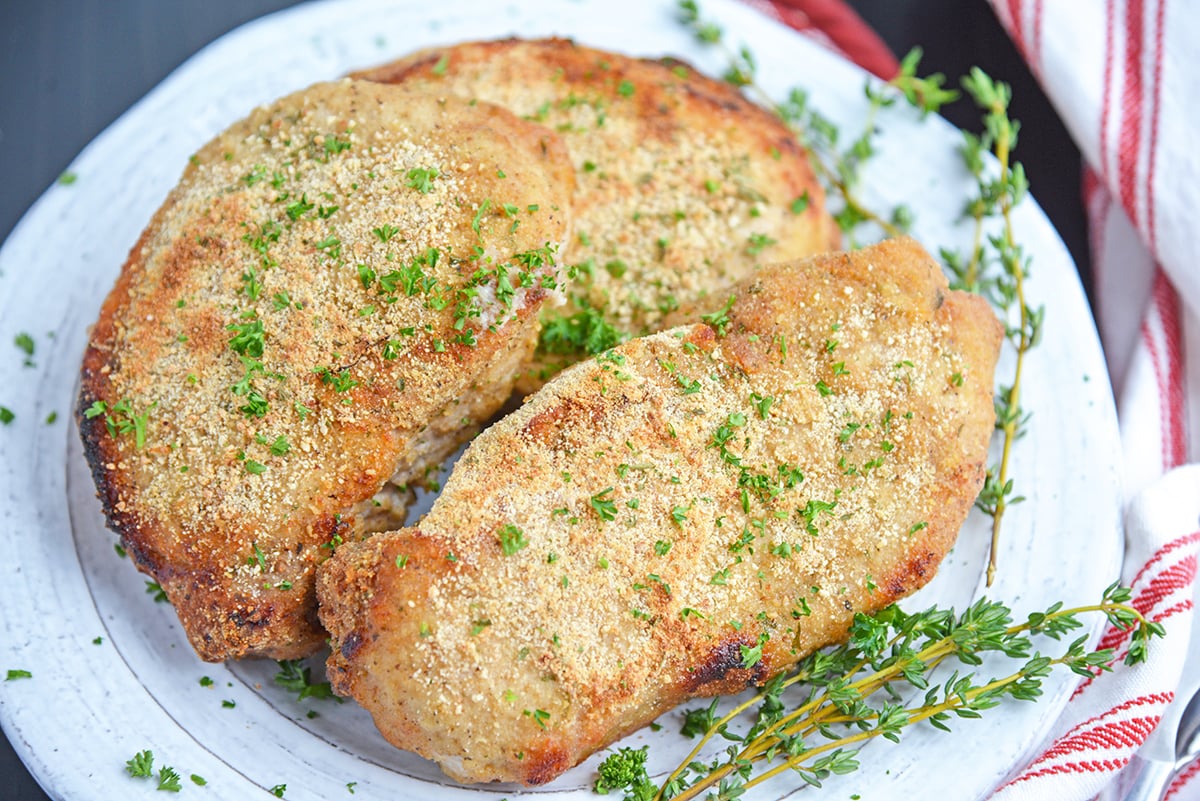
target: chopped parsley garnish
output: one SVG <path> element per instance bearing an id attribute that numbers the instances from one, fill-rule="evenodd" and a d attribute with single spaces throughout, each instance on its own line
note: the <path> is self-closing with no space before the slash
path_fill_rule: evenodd
<path id="1" fill-rule="evenodd" d="M 747 249 L 748 254 L 754 256 L 758 255 L 766 248 L 777 243 L 776 240 L 764 234 L 758 233 L 749 235 Z"/>
<path id="2" fill-rule="evenodd" d="M 387 224 L 373 229 L 372 233 L 378 238 L 381 243 L 386 243 L 396 235 L 400 230 L 398 227 Z"/>
<path id="3" fill-rule="evenodd" d="M 749 647 L 744 645 L 740 646 L 743 667 L 747 669 L 751 668 L 758 664 L 762 658 L 763 645 L 767 638 L 765 631 L 759 638 L 757 644 L 753 647 Z"/>
<path id="4" fill-rule="evenodd" d="M 283 798 L 287 788 L 287 784 L 279 784 L 272 787 L 269 791 L 278 798 Z"/>
<path id="5" fill-rule="evenodd" d="M 445 74 L 449 63 L 449 59 L 448 54 L 443 54 L 431 69 L 433 74 L 441 76 Z"/>
<path id="6" fill-rule="evenodd" d="M 351 147 L 351 143 L 347 140 L 339 139 L 336 134 L 324 138 L 324 148 L 327 153 L 332 154 L 336 154 L 345 151 Z"/>
<path id="7" fill-rule="evenodd" d="M 157 400 L 141 415 L 134 415 L 132 404 L 128 399 L 124 399 L 110 406 L 103 401 L 95 401 L 84 413 L 85 419 L 91 419 L 104 414 L 106 427 L 110 435 L 114 437 L 120 434 L 134 433 L 136 449 L 140 450 L 145 444 L 146 431 L 150 412 L 157 404 Z"/>
<path id="8" fill-rule="evenodd" d="M 604 521 L 611 521 L 615 519 L 617 515 L 617 508 L 615 502 L 605 496 L 610 494 L 614 488 L 610 486 L 590 497 L 590 505 Z"/>
<path id="9" fill-rule="evenodd" d="M 818 515 L 822 513 L 831 513 L 833 509 L 837 506 L 837 501 L 827 502 L 810 499 L 803 509 L 798 509 L 797 512 L 804 522 L 806 530 L 810 535 L 817 536 L 819 532 L 815 522 Z"/>
<path id="10" fill-rule="evenodd" d="M 21 669 L 8 669 L 5 681 L 12 681 L 22 679 L 27 679 L 32 678 L 32 674 L 30 671 Z"/>
<path id="11" fill-rule="evenodd" d="M 327 256 L 334 258 L 340 257 L 341 253 L 341 240 L 335 235 L 331 235 L 313 245 L 316 249 L 325 251 Z"/>
<path id="12" fill-rule="evenodd" d="M 265 166 L 257 164 L 252 167 L 251 171 L 244 175 L 241 179 L 247 186 L 252 186 L 267 178 L 267 172 Z"/>
<path id="13" fill-rule="evenodd" d="M 478 235 L 480 234 L 480 224 L 483 217 L 491 207 L 491 199 L 484 199 L 478 208 L 473 218 L 471 226 L 473 231 Z"/>
<path id="14" fill-rule="evenodd" d="M 646 770 L 648 746 L 644 746 L 638 749 L 623 747 L 608 756 L 598 767 L 598 777 L 595 782 L 593 789 L 596 794 L 606 795 L 613 790 L 623 790 L 628 787 L 632 790 L 631 797 L 640 798 L 647 798 L 653 795 L 653 788 Z M 649 788 L 649 793 L 642 792 L 635 788 L 643 786 Z"/>
<path id="15" fill-rule="evenodd" d="M 145 593 L 153 595 L 153 599 L 156 603 L 163 602 L 168 602 L 168 598 L 163 588 L 159 583 L 151 581 L 146 581 L 145 584 L 146 588 Z"/>
<path id="16" fill-rule="evenodd" d="M 635 90 L 634 84 L 628 80 L 622 80 L 617 87 L 617 91 L 620 96 L 627 98 L 631 97 L 634 94 Z"/>
<path id="17" fill-rule="evenodd" d="M 514 525 L 507 524 L 500 529 L 498 539 L 504 555 L 510 556 L 527 547 L 529 543 L 525 537 L 521 529 Z"/>
<path id="18" fill-rule="evenodd" d="M 0 424 L 9 425 L 15 418 L 15 413 L 10 409 L 1 405 L 0 406 Z"/>
<path id="19" fill-rule="evenodd" d="M 757 393 L 751 393 L 751 400 L 757 411 L 760 419 L 765 420 L 768 418 L 769 410 L 774 402 L 774 398 L 770 396 L 762 396 Z"/>
<path id="20" fill-rule="evenodd" d="M 525 716 L 530 717 L 543 729 L 547 729 L 546 722 L 550 717 L 550 713 L 540 709 L 531 710 L 527 709 L 522 711 Z"/>
<path id="21" fill-rule="evenodd" d="M 790 209 L 793 214 L 801 214 L 810 206 L 810 198 L 807 189 L 805 192 L 793 200 L 790 205 Z"/>
<path id="22" fill-rule="evenodd" d="M 336 392 L 341 393 L 345 393 L 358 386 L 359 382 L 350 375 L 349 368 L 344 368 L 337 372 L 332 371 L 329 367 L 323 367 L 314 368 L 312 372 L 320 376 L 322 384 L 327 385 L 331 385 Z"/>
<path id="23" fill-rule="evenodd" d="M 308 201 L 306 194 L 302 194 L 302 198 L 294 203 L 288 205 L 285 209 L 286 214 L 292 221 L 296 221 L 315 207 L 314 203 Z"/>
<path id="24" fill-rule="evenodd" d="M 126 770 L 131 777 L 140 778 L 147 778 L 153 776 L 153 763 L 154 759 L 152 750 L 145 750 L 135 754 L 135 756 L 126 762 Z"/>
<path id="25" fill-rule="evenodd" d="M 159 770 L 157 790 L 177 793 L 181 790 L 180 775 L 172 767 L 164 766 Z"/>
<path id="26" fill-rule="evenodd" d="M 332 698 L 340 703 L 342 699 L 334 695 L 329 682 L 312 682 L 311 677 L 311 668 L 302 665 L 302 660 L 282 660 L 277 662 L 280 668 L 279 672 L 274 676 L 274 682 L 289 691 L 297 693 L 297 702 L 307 698 L 328 699 Z"/>
<path id="27" fill-rule="evenodd" d="M 58 185 L 69 186 L 74 184 L 78 178 L 77 174 L 72 171 L 68 170 L 60 174 L 57 180 Z"/>
<path id="28" fill-rule="evenodd" d="M 406 175 L 405 184 L 409 187 L 414 189 L 422 194 L 429 194 L 433 188 L 433 182 L 440 174 L 438 168 L 434 167 L 428 168 L 414 168 L 409 170 Z"/>
<path id="29" fill-rule="evenodd" d="M 263 326 L 261 320 L 255 319 L 247 323 L 240 324 L 234 323 L 226 326 L 227 330 L 234 331 L 234 335 L 229 341 L 230 347 L 238 354 L 254 358 L 259 358 L 263 355 L 264 347 Z"/>
<path id="30" fill-rule="evenodd" d="M 724 337 L 730 321 L 728 315 L 736 300 L 736 296 L 731 295 L 727 300 L 723 308 L 715 312 L 707 314 L 701 315 L 701 320 L 715 329 L 718 337 Z"/>
<path id="31" fill-rule="evenodd" d="M 34 354 L 35 348 L 35 343 L 32 337 L 28 333 L 22 332 L 16 335 L 14 339 L 14 345 L 26 355 L 25 366 L 33 366 L 31 359 Z"/>
<path id="32" fill-rule="evenodd" d="M 260 475 L 266 471 L 266 465 L 252 459 L 246 459 L 244 465 L 246 472 L 255 475 Z"/>
<path id="33" fill-rule="evenodd" d="M 600 310 L 587 307 L 569 316 L 555 316 L 546 321 L 540 336 L 539 349 L 544 352 L 559 355 L 588 354 L 594 355 L 614 347 L 624 339 L 622 332 L 606 320 Z"/>

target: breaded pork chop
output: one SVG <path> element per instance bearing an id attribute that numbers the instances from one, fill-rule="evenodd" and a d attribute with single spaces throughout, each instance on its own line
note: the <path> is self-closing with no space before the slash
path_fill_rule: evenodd
<path id="1" fill-rule="evenodd" d="M 662 329 L 663 316 L 747 277 L 757 265 L 802 257 L 836 248 L 838 238 L 807 157 L 794 136 L 778 118 L 745 99 L 734 87 L 707 77 L 678 61 L 639 59 L 585 47 L 563 39 L 529 40 L 509 39 L 426 50 L 389 65 L 358 73 L 356 77 L 422 87 L 428 91 L 495 102 L 559 132 L 569 150 L 579 186 L 574 199 L 575 237 L 564 258 L 577 272 L 568 307 L 546 312 L 538 355 L 519 387 L 530 392 L 561 367 L 627 338 Z"/>
<path id="2" fill-rule="evenodd" d="M 101 311 L 83 362 L 78 422 L 107 519 L 137 564 L 163 586 L 197 652 L 209 661 L 257 654 L 286 659 L 310 653 L 322 643 L 313 587 L 316 564 L 330 554 L 328 546 L 360 529 L 385 481 L 402 481 L 455 446 L 460 432 L 489 416 L 511 391 L 516 367 L 534 346 L 537 309 L 556 286 L 556 249 L 565 237 L 572 173 L 554 136 L 498 107 L 424 96 L 400 87 L 348 81 L 313 86 L 256 111 L 201 149 L 137 243 Z M 381 492 L 384 511 L 399 492 Z"/>
<path id="3" fill-rule="evenodd" d="M 631 341 L 560 373 L 516 412 L 481 434 L 462 457 L 435 506 L 417 526 L 342 547 L 318 572 L 321 617 L 333 637 L 328 673 L 337 692 L 359 700 L 390 742 L 433 759 L 456 780 L 542 783 L 689 697 L 731 692 L 779 673 L 816 648 L 845 638 L 854 613 L 877 610 L 929 582 L 970 509 L 982 481 L 993 417 L 992 380 L 1002 329 L 982 298 L 950 290 L 937 264 L 912 240 L 897 240 L 863 250 L 765 268 L 736 287 L 730 301 L 697 323 Z"/>

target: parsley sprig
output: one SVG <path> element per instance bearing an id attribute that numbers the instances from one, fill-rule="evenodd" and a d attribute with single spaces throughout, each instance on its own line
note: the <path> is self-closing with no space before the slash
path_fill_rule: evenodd
<path id="1" fill-rule="evenodd" d="M 1104 591 L 1100 603 L 1068 609 L 1057 603 L 1016 623 L 1008 606 L 982 598 L 960 614 L 936 607 L 910 615 L 894 605 L 873 616 L 856 615 L 846 645 L 810 655 L 791 672 L 772 679 L 758 693 L 718 717 L 718 703 L 686 712 L 683 734 L 701 736 L 697 744 L 660 786 L 648 779 L 642 754 L 621 748 L 600 765 L 597 789 L 624 789 L 628 800 L 691 799 L 716 786 L 718 798 L 736 798 L 747 790 L 784 773 L 795 773 L 806 783 L 817 787 L 830 776 L 858 769 L 857 750 L 876 737 L 898 742 L 906 729 L 922 722 L 947 731 L 956 719 L 975 719 L 1004 700 L 1031 701 L 1040 696 L 1044 679 L 1059 667 L 1089 677 L 1110 669 L 1116 658 L 1112 649 L 1088 650 L 1086 635 L 1073 638 L 1050 657 L 1035 649 L 1035 637 L 1061 642 L 1083 628 L 1083 615 L 1101 613 L 1113 627 L 1129 632 L 1130 646 L 1123 661 L 1129 665 L 1145 660 L 1150 639 L 1163 635 L 1163 628 L 1129 605 L 1131 592 L 1116 584 Z M 1012 665 L 1005 673 L 986 679 L 975 672 L 986 656 Z M 707 762 L 700 756 L 716 738 L 734 743 Z M 746 726 L 742 716 L 756 710 L 753 723 Z"/>

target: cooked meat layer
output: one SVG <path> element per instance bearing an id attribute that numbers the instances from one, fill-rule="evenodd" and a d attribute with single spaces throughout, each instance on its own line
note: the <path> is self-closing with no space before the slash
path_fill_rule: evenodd
<path id="1" fill-rule="evenodd" d="M 573 174 L 557 136 L 496 106 L 432 97 L 400 87 L 348 80 L 313 86 L 254 112 L 201 149 L 133 249 L 94 329 L 83 364 L 79 419 L 84 444 L 108 519 L 139 567 L 162 584 L 198 654 L 209 661 L 257 654 L 286 659 L 310 653 L 325 640 L 315 611 L 314 573 L 332 545 L 350 535 L 387 479 L 401 483 L 440 459 L 509 396 L 517 367 L 535 345 L 538 308 L 558 287 L 557 251 L 565 240 Z M 380 496 L 402 508 L 402 491 Z"/>
<path id="2" fill-rule="evenodd" d="M 336 690 L 361 702 L 390 742 L 432 758 L 455 780 L 542 783 L 689 697 L 731 692 L 779 673 L 813 650 L 844 638 L 854 613 L 875 611 L 928 582 L 954 540 L 984 479 L 987 445 L 993 426 L 992 380 L 1002 329 L 982 298 L 950 290 L 937 264 L 912 240 L 897 240 L 862 250 L 764 268 L 714 303 L 702 322 L 636 339 L 562 372 L 516 412 L 480 434 L 459 462 L 438 501 L 418 526 L 343 545 L 318 572 L 321 618 L 333 637 L 328 672 Z"/>
<path id="3" fill-rule="evenodd" d="M 797 258 L 835 248 L 839 238 L 824 205 L 824 194 L 796 137 L 779 119 L 747 100 L 735 88 L 705 76 L 677 61 L 639 59 L 580 46 L 565 39 L 476 42 L 424 51 L 394 63 L 359 73 L 355 77 L 405 84 L 428 91 L 495 102 L 560 133 L 569 151 L 579 184 L 574 200 L 575 236 L 564 258 L 578 276 L 567 307 L 546 313 L 538 353 L 520 387 L 530 392 L 561 367 L 632 337 L 661 329 L 664 314 L 728 287 L 751 273 L 757 265 Z"/>

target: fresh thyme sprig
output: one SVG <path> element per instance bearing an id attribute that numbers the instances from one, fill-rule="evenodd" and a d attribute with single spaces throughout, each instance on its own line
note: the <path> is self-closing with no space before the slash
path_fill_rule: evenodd
<path id="1" fill-rule="evenodd" d="M 961 84 L 984 114 L 984 132 L 978 136 L 965 132 L 962 151 L 967 167 L 976 180 L 978 194 L 969 201 L 965 211 L 974 221 L 974 243 L 969 259 L 948 251 L 941 252 L 955 279 L 953 286 L 984 294 L 1007 317 L 1006 336 L 1016 354 L 1011 383 L 1001 387 L 996 398 L 996 426 L 1003 436 L 999 462 L 989 468 L 976 505 L 992 517 L 992 535 L 986 579 L 989 586 L 993 583 L 1002 522 L 1006 508 L 1024 499 L 1015 493 L 1009 473 L 1013 443 L 1023 435 L 1030 415 L 1020 407 L 1022 374 L 1027 354 L 1040 340 L 1045 311 L 1044 306 L 1031 307 L 1026 298 L 1024 286 L 1030 262 L 1014 235 L 1011 211 L 1027 196 L 1028 183 L 1021 163 L 1012 161 L 1011 154 L 1016 144 L 1020 124 L 1007 115 L 1012 92 L 1006 84 L 995 81 L 975 67 Z M 998 217 L 1002 220 L 1001 233 L 984 238 L 985 220 Z M 991 151 L 1000 168 L 989 171 L 983 153 Z"/>
<path id="2" fill-rule="evenodd" d="M 1123 660 L 1129 665 L 1145 660 L 1150 639 L 1163 634 L 1163 629 L 1129 605 L 1129 589 L 1112 584 L 1097 604 L 1066 609 L 1059 603 L 1015 623 L 1010 610 L 999 602 L 981 599 L 960 614 L 935 607 L 912 615 L 893 605 L 874 616 L 856 615 L 846 644 L 832 651 L 819 651 L 802 660 L 794 671 L 771 680 L 757 693 L 718 718 L 718 703 L 685 712 L 684 735 L 702 735 L 693 750 L 659 786 L 646 773 L 644 752 L 623 747 L 601 764 L 597 791 L 623 789 L 628 801 L 688 800 L 715 786 L 714 799 L 734 799 L 753 787 L 789 772 L 816 787 L 831 775 L 851 772 L 858 768 L 857 751 L 870 740 L 880 737 L 897 742 L 908 727 L 923 722 L 947 731 L 953 718 L 974 719 L 1006 698 L 1030 702 L 1041 695 L 1043 680 L 1060 666 L 1087 677 L 1110 669 L 1115 657 L 1112 649 L 1088 650 L 1085 635 L 1071 640 L 1059 654 L 1049 657 L 1034 649 L 1034 636 L 1060 641 L 1083 627 L 1081 615 L 1102 613 L 1111 624 L 1130 633 L 1130 646 Z M 984 680 L 973 672 L 991 653 L 1016 663 L 1010 671 Z M 707 762 L 700 755 L 717 738 L 734 743 Z M 960 666 L 947 675 L 935 676 L 935 668 L 956 663 Z M 748 727 L 742 718 L 754 711 Z"/>
<path id="3" fill-rule="evenodd" d="M 945 248 L 940 254 L 953 278 L 952 287 L 984 294 L 1008 321 L 1006 336 L 1016 355 L 1011 383 L 1001 386 L 995 400 L 997 429 L 1001 434 L 1000 458 L 988 471 L 976 505 L 993 519 L 986 580 L 989 587 L 994 581 L 1000 532 L 1006 508 L 1025 499 L 1016 492 L 1010 470 L 1012 447 L 1025 431 L 1029 416 L 1020 406 L 1022 376 L 1026 355 L 1039 342 L 1046 309 L 1028 305 L 1024 285 L 1030 261 L 1013 234 L 1012 211 L 1028 193 L 1028 182 L 1021 164 L 1011 159 L 1020 125 L 1007 115 L 1012 90 L 975 67 L 961 84 L 983 113 L 984 132 L 979 136 L 965 131 L 962 152 L 967 168 L 976 181 L 978 194 L 969 200 L 964 213 L 974 221 L 973 244 L 969 258 Z M 756 82 L 756 61 L 748 47 L 730 48 L 719 26 L 702 18 L 696 0 L 678 0 L 680 19 L 702 43 L 722 47 L 731 63 L 724 77 L 732 84 L 750 89 L 792 127 L 831 196 L 841 205 L 832 214 L 853 247 L 860 226 L 871 223 L 888 236 L 902 235 L 913 220 L 907 206 L 898 206 L 887 217 L 867 207 L 858 195 L 862 166 L 875 153 L 876 117 L 902 96 L 924 116 L 959 98 L 959 92 L 945 87 L 945 76 L 939 73 L 923 78 L 917 75 L 922 52 L 916 47 L 902 59 L 899 73 L 882 88 L 868 80 L 864 90 L 868 101 L 862 133 L 844 149 L 839 149 L 839 128 L 810 106 L 806 92 L 794 88 L 784 102 L 776 103 Z M 988 236 L 986 222 L 997 217 L 1002 221 L 1000 234 Z M 991 152 L 1000 168 L 990 168 L 983 154 Z"/>

